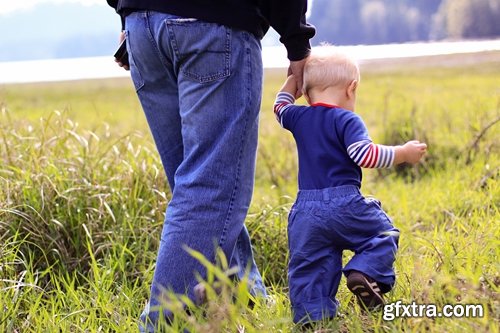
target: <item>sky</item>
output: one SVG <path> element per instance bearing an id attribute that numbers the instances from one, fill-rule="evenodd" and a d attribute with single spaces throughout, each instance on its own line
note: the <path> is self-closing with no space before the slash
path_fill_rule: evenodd
<path id="1" fill-rule="evenodd" d="M 0 0 L 0 14 L 6 14 L 15 11 L 19 10 L 23 10 L 31 8 L 36 5 L 43 3 L 80 3 L 86 5 L 93 5 L 97 4 L 106 5 L 108 4 L 103 0 L 24 0 L 20 1 L 6 0 Z"/>

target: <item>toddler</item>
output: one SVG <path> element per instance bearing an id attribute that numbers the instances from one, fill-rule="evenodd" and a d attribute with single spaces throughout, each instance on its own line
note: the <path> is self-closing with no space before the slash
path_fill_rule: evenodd
<path id="1" fill-rule="evenodd" d="M 373 143 L 360 116 L 355 113 L 356 92 L 360 81 L 359 68 L 353 59 L 337 51 L 333 51 L 326 55 L 310 55 L 304 67 L 303 92 L 298 92 L 294 77 L 289 76 L 277 96 L 274 106 L 274 111 L 281 126 L 292 133 L 296 142 L 298 154 L 298 195 L 288 217 L 288 236 L 290 255 L 288 271 L 289 286 L 294 322 L 303 323 L 334 317 L 339 304 L 335 298 L 343 272 L 347 279 L 347 286 L 364 308 L 371 309 L 382 306 L 384 302 L 382 294 L 390 291 L 396 281 L 393 266 L 398 245 L 399 232 L 382 208 L 378 200 L 366 198 L 360 192 L 362 176 L 361 168 L 387 168 L 404 162 L 413 164 L 418 162 L 426 152 L 427 145 L 418 141 L 410 141 L 400 146 L 386 146 Z M 343 268 L 342 253 L 345 249 L 355 252 L 352 258 Z M 295 98 L 303 94 L 309 106 L 294 105 Z"/>

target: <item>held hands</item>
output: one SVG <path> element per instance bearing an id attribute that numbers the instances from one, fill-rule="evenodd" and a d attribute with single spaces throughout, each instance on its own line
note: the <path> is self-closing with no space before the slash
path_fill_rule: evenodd
<path id="1" fill-rule="evenodd" d="M 290 93 L 297 99 L 302 96 L 303 76 L 304 67 L 307 59 L 307 57 L 303 59 L 298 61 L 290 61 L 290 64 L 288 70 L 288 77 L 293 76 L 296 84 L 295 86 L 295 90 L 294 92 L 288 91 L 286 91 Z"/>
<path id="2" fill-rule="evenodd" d="M 409 141 L 402 146 L 400 146 L 401 155 L 402 159 L 401 162 L 405 162 L 407 163 L 414 164 L 420 161 L 420 160 L 427 151 L 427 145 L 416 140 L 411 140 L 413 141 Z"/>

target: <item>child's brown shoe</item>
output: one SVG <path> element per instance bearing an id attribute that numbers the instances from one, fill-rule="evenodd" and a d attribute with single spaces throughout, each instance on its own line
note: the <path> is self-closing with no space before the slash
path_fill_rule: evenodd
<path id="1" fill-rule="evenodd" d="M 362 273 L 354 270 L 350 272 L 347 278 L 347 286 L 350 291 L 356 296 L 360 305 L 365 309 L 370 310 L 374 310 L 379 308 L 383 306 L 385 302 L 382 296 L 381 291 L 376 281 Z"/>

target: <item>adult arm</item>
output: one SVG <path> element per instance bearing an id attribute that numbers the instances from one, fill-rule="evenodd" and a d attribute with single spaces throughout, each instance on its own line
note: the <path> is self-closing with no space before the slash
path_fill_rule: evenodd
<path id="1" fill-rule="evenodd" d="M 125 24 L 123 16 L 121 16 L 122 26 L 122 30 L 119 36 L 119 43 L 120 43 L 125 39 L 124 26 Z M 118 0 L 107 0 L 108 5 L 112 7 L 116 10 L 117 10 L 118 2 Z M 122 63 L 115 58 L 115 62 L 121 67 L 127 70 L 129 70 L 129 65 L 127 64 Z"/>
<path id="2" fill-rule="evenodd" d="M 307 0 L 261 0 L 261 8 L 270 25 L 277 31 L 280 36 L 280 42 L 283 43 L 287 50 L 287 56 L 290 61 L 290 65 L 288 69 L 288 75 L 293 74 L 296 81 L 296 91 L 292 93 L 296 99 L 302 95 L 303 71 L 305 60 L 309 55 L 311 50 L 310 39 L 315 35 L 315 28 L 306 22 Z"/>
<path id="3" fill-rule="evenodd" d="M 309 55 L 311 48 L 309 40 L 315 35 L 315 28 L 306 22 L 307 0 L 260 0 L 260 7 L 263 12 L 264 17 L 268 20 L 269 24 L 277 31 L 280 36 L 280 42 L 284 44 L 287 50 L 287 56 L 290 61 L 298 61 L 304 59 Z"/>
<path id="4" fill-rule="evenodd" d="M 119 0 L 107 0 L 108 5 L 114 8 L 115 8 L 115 10 L 117 9 L 118 1 Z"/>
<path id="5" fill-rule="evenodd" d="M 118 9 L 118 0 L 107 0 L 108 5 L 114 8 L 116 12 Z M 125 28 L 125 19 L 123 15 L 120 15 L 121 19 L 122 27 L 122 32 Z"/>

